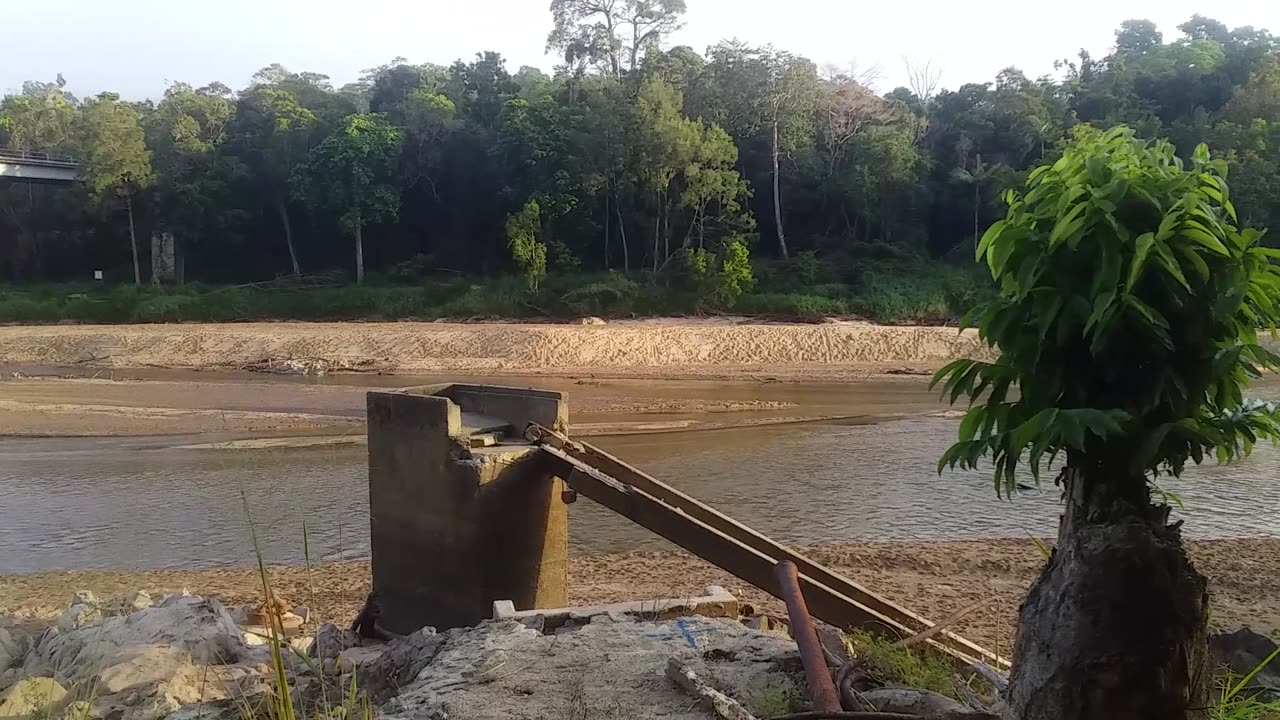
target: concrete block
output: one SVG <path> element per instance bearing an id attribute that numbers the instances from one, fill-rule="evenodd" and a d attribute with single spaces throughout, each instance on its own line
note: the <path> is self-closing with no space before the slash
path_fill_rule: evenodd
<path id="1" fill-rule="evenodd" d="M 489 617 L 494 600 L 509 599 L 521 609 L 564 605 L 567 595 L 567 511 L 560 497 L 564 485 L 540 450 L 523 442 L 523 430 L 530 421 L 551 426 L 564 423 L 567 415 L 561 394 L 484 386 L 448 385 L 368 394 L 370 528 L 374 592 L 381 609 L 380 626 L 403 635 L 428 625 L 443 629 L 471 625 Z M 481 438 L 473 448 L 472 432 Z M 493 435 L 508 427 L 506 436 Z"/>

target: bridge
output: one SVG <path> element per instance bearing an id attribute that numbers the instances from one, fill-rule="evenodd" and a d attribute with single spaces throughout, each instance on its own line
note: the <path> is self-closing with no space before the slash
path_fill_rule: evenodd
<path id="1" fill-rule="evenodd" d="M 55 184 L 69 184 L 75 181 L 79 174 L 79 163 L 73 158 L 41 152 L 0 148 L 0 179 L 7 179 L 19 182 Z"/>

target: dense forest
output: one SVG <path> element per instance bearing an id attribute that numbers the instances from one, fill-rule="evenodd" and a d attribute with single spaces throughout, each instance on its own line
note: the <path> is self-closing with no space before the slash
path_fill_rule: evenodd
<path id="1" fill-rule="evenodd" d="M 729 308 L 752 293 L 801 292 L 834 297 L 866 281 L 867 268 L 895 267 L 915 278 L 971 261 L 975 236 L 1002 212 L 1001 191 L 1024 181 L 1026 170 L 1060 154 L 1064 139 L 1086 128 L 1127 124 L 1143 136 L 1167 136 L 1183 154 L 1202 141 L 1230 163 L 1231 195 L 1244 223 L 1265 227 L 1280 220 L 1280 46 L 1269 32 L 1193 16 L 1167 41 L 1149 20 L 1123 22 L 1110 55 L 1063 59 L 1055 75 L 1033 79 L 1011 66 L 991 81 L 942 90 L 938 67 L 910 67 L 910 86 L 877 93 L 874 74 L 823 67 L 787 51 L 726 41 L 700 52 L 665 42 L 681 22 L 685 0 L 554 0 L 547 47 L 562 60 L 552 77 L 530 66 L 511 71 L 496 51 L 446 66 L 412 64 L 401 58 L 363 73 L 358 82 L 334 88 L 326 76 L 272 65 L 259 71 L 246 88 L 173 84 L 159 101 L 126 102 L 112 92 L 77 99 L 62 81 L 30 81 L 0 104 L 0 147 L 71 155 L 81 161 L 85 181 L 69 187 L 0 183 L 0 280 L 12 283 L 82 281 L 104 268 L 109 281 L 151 283 L 153 237 L 176 247 L 175 282 L 250 283 L 285 276 L 329 276 L 378 285 L 506 277 L 531 294 L 557 281 L 558 298 L 588 285 L 682 288 L 700 308 Z"/>

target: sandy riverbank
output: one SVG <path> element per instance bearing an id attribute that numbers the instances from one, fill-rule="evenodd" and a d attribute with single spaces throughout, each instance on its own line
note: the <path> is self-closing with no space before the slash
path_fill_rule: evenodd
<path id="1" fill-rule="evenodd" d="M 314 379 L 245 372 L 211 372 L 116 369 L 101 371 L 42 369 L 43 376 L 26 377 L 35 370 L 0 372 L 0 437 L 80 437 L 218 434 L 211 447 L 248 448 L 243 435 L 272 440 L 263 447 L 335 441 L 362 441 L 367 390 L 379 388 L 456 381 L 470 376 L 459 375 L 410 376 L 342 375 L 316 385 Z M 921 377 L 889 377 L 829 385 L 833 392 L 786 383 L 764 383 L 750 379 L 670 381 L 513 376 L 486 376 L 483 381 L 564 391 L 569 399 L 573 432 L 580 436 L 642 432 L 660 432 L 793 422 L 854 415 L 880 415 L 935 411 L 942 408 Z"/>
<path id="2" fill-rule="evenodd" d="M 888 598 L 936 620 L 985 598 L 991 603 L 956 625 L 959 632 L 993 649 L 1010 647 L 1018 605 L 1044 559 L 1028 540 L 843 544 L 811 548 L 811 556 Z M 83 571 L 0 577 L 0 623 L 33 626 L 53 618 L 77 589 L 108 593 L 138 588 L 157 593 L 184 588 L 231 603 L 248 602 L 260 596 L 260 582 L 255 570 L 246 568 L 157 571 Z M 636 552 L 570 558 L 570 601 L 579 604 L 696 595 L 708 584 L 719 584 L 767 612 L 783 613 L 778 602 L 710 564 L 679 552 Z M 1188 545 L 1198 568 L 1210 578 L 1213 628 L 1225 631 L 1247 625 L 1264 634 L 1280 633 L 1280 539 L 1193 541 Z M 369 589 L 369 567 L 364 561 L 316 565 L 309 577 L 305 567 L 272 569 L 273 590 L 292 601 L 310 605 L 319 618 L 343 623 L 355 616 Z"/>
<path id="3" fill-rule="evenodd" d="M 582 374 L 617 377 L 713 378 L 764 375 L 803 379 L 857 377 L 887 370 L 932 366 L 981 351 L 976 335 L 944 327 L 881 326 L 862 322 L 836 322 L 820 324 L 769 324 L 740 319 L 692 320 L 653 319 L 586 326 L 580 325 L 405 323 L 270 323 L 86 326 L 0 326 L 0 364 L 129 368 L 348 370 L 414 373 L 486 373 L 548 375 Z"/>

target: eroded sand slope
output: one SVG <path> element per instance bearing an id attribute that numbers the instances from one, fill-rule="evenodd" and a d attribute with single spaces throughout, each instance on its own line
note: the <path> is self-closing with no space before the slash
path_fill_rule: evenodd
<path id="1" fill-rule="evenodd" d="M 0 327 L 0 363 L 63 366 L 206 368 L 241 368 L 297 365 L 305 369 L 356 369 L 410 372 L 514 372 L 531 373 L 598 372 L 671 369 L 686 375 L 711 374 L 728 368 L 833 365 L 937 364 L 981 352 L 977 335 L 943 327 L 889 327 L 865 323 L 765 324 L 658 320 L 614 323 L 601 326 L 509 324 L 387 323 L 280 323 Z"/>

